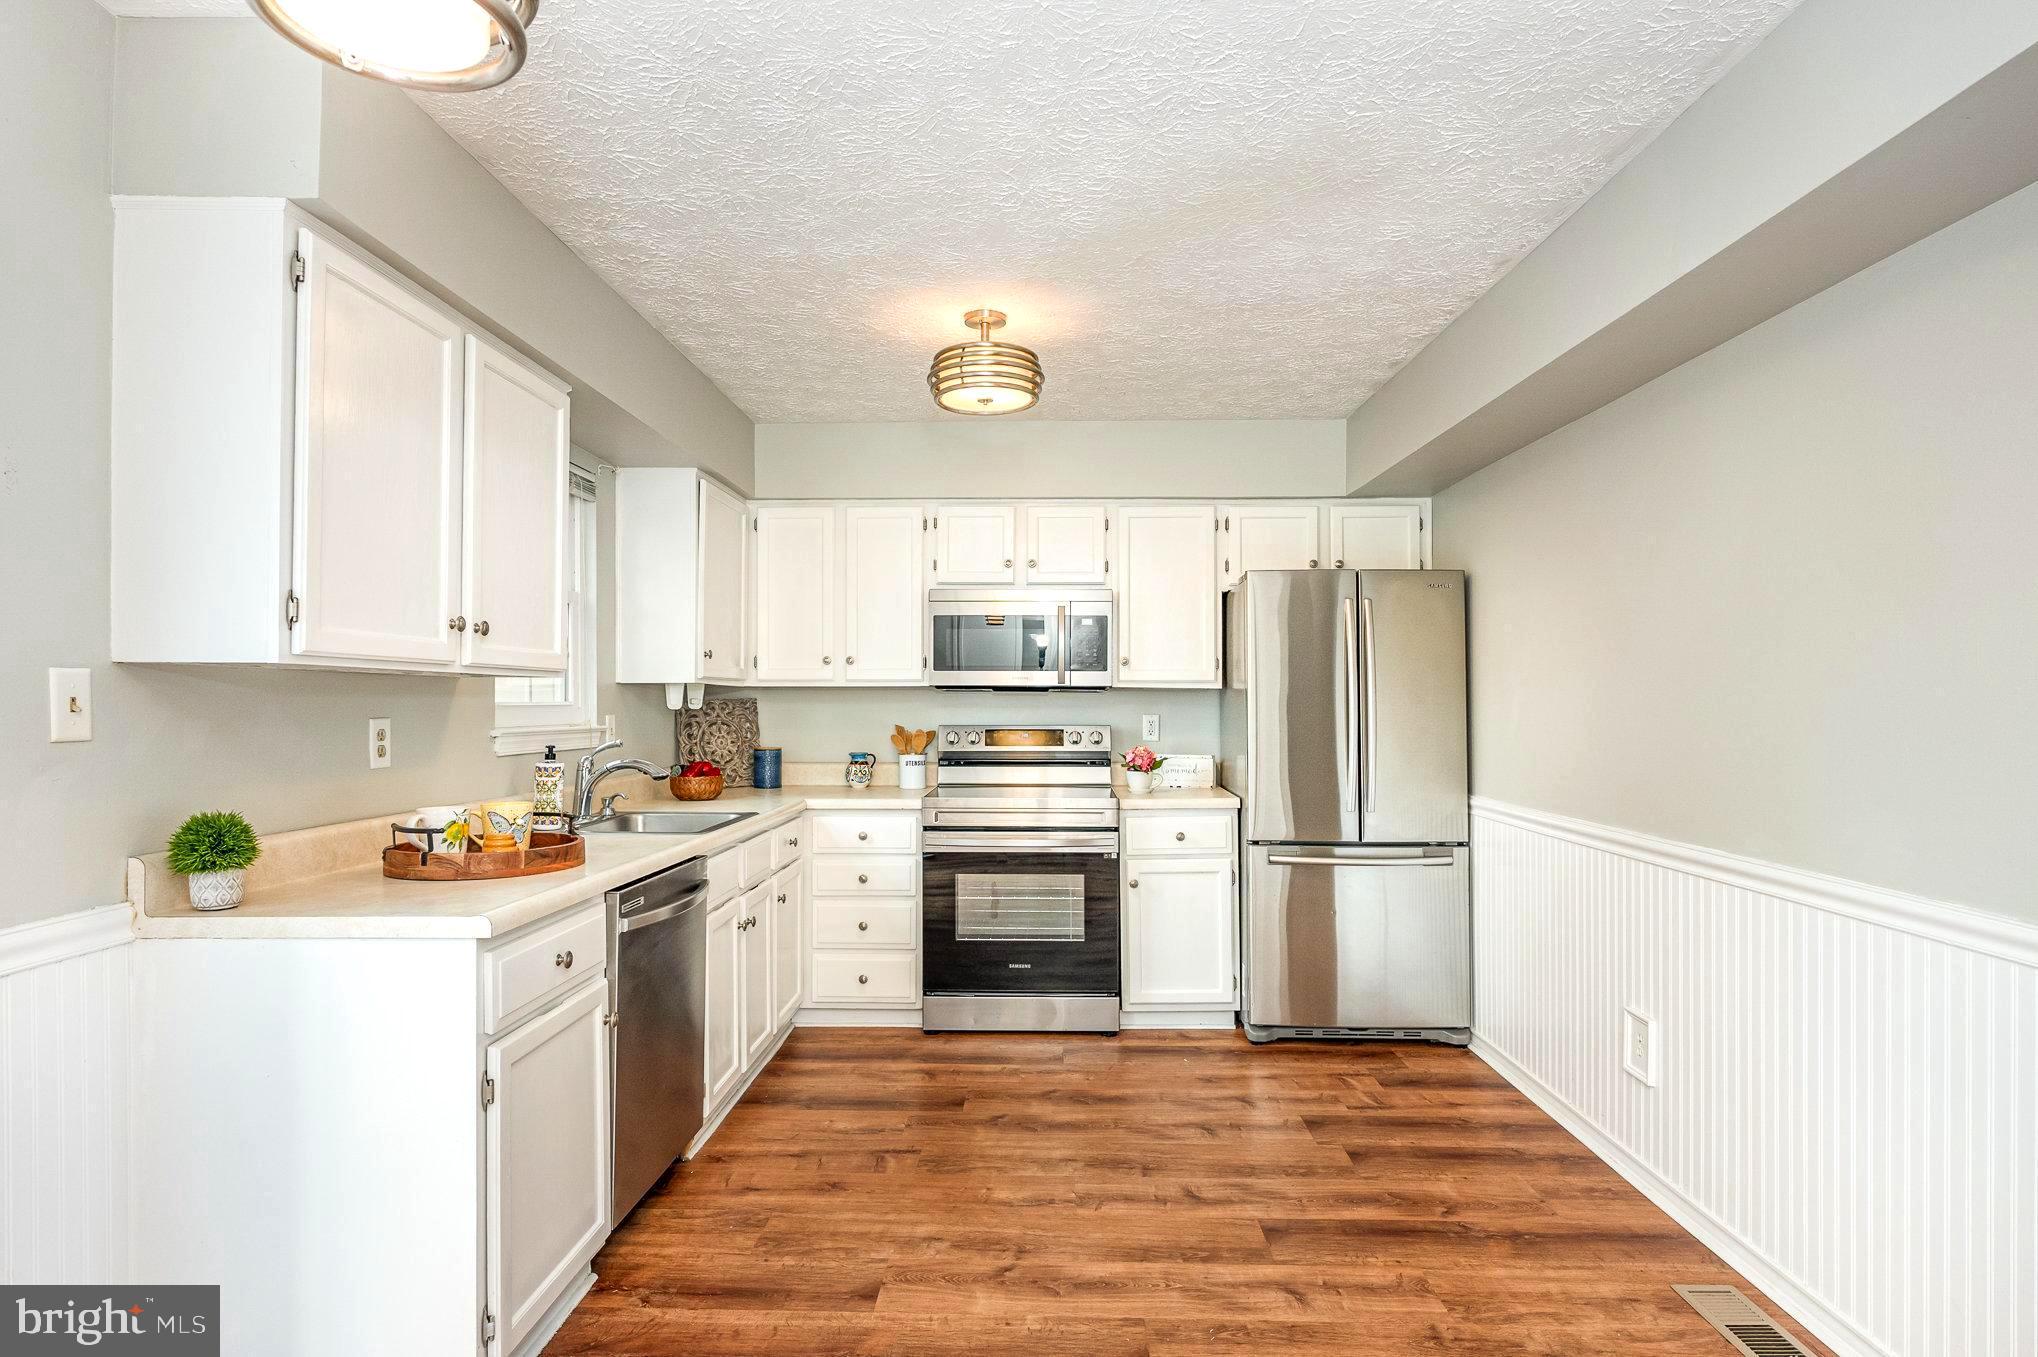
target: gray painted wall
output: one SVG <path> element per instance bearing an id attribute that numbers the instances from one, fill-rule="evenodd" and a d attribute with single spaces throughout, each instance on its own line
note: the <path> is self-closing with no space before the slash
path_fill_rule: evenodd
<path id="1" fill-rule="evenodd" d="M 86 0 L 14 0 L 0 8 L 0 46 L 17 53 L 64 52 L 65 61 L 24 61 L 0 87 L 0 159 L 17 189 L 0 221 L 0 258 L 7 270 L 0 320 L 0 368 L 9 374 L 9 416 L 0 429 L 0 634 L 0 746 L 21 761 L 15 775 L 0 781 L 0 819 L 33 838 L 35 851 L 14 853 L 0 901 L 0 926 L 121 900 L 124 857 L 155 848 L 190 810 L 240 808 L 264 833 L 527 785 L 529 759 L 496 759 L 489 744 L 494 698 L 489 680 L 282 672 L 259 669 L 113 665 L 108 662 L 110 205 L 114 20 Z M 46 669 L 52 666 L 90 666 L 96 710 L 91 743 L 47 744 Z M 655 755 L 671 747 L 670 722 L 655 690 L 605 686 L 604 701 L 636 748 Z M 365 721 L 378 715 L 393 720 L 394 767 L 376 772 L 365 767 Z M 603 578 L 604 660 L 612 657 L 612 585 Z"/>
<path id="2" fill-rule="evenodd" d="M 1060 421 L 1024 418 L 997 420 L 949 417 L 914 423 L 764 424 L 755 429 L 757 494 L 764 498 L 1105 496 L 1328 497 L 1344 494 L 1344 420 L 1196 421 Z"/>
<path id="3" fill-rule="evenodd" d="M 895 723 L 914 730 L 952 723 L 1111 724 L 1117 752 L 1138 742 L 1141 714 L 1160 715 L 1162 736 L 1151 744 L 1160 753 L 1216 753 L 1218 694 L 1215 690 L 1112 690 L 1093 694 L 957 692 L 916 689 L 769 689 L 713 691 L 712 696 L 739 695 L 758 699 L 762 742 L 781 746 L 788 762 L 843 762 L 850 751 L 868 751 L 887 761 L 896 758 L 888 737 Z"/>
<path id="4" fill-rule="evenodd" d="M 2038 892 L 2024 847 L 2038 818 L 2038 530 L 2038 187 L 1966 219 L 1461 482 L 1434 501 L 1441 564 L 1471 571 L 1474 789 L 1484 796 L 2038 921 Z"/>

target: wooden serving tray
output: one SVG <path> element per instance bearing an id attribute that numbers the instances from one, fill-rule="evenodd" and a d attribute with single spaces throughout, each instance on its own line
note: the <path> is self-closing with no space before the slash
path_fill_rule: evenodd
<path id="1" fill-rule="evenodd" d="M 580 835 L 532 831 L 529 848 L 493 852 L 477 851 L 463 853 L 427 852 L 413 841 L 396 842 L 382 851 L 382 870 L 385 877 L 402 880 L 438 881 L 485 880 L 556 872 L 584 865 L 586 858 L 585 839 Z"/>

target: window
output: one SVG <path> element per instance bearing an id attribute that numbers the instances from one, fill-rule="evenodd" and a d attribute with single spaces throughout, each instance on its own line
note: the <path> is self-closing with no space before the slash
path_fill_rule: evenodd
<path id="1" fill-rule="evenodd" d="M 589 748 L 602 738 L 604 729 L 596 716 L 596 490 L 593 475 L 576 464 L 570 470 L 571 495 L 567 523 L 567 667 L 564 675 L 496 679 L 494 744 L 498 755 L 541 752 L 548 743 L 563 748 Z"/>

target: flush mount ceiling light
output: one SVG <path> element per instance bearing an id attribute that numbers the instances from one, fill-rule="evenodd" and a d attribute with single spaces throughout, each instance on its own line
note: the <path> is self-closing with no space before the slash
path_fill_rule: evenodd
<path id="1" fill-rule="evenodd" d="M 522 67 L 528 52 L 527 30 L 536 13 L 539 0 L 247 0 L 251 8 L 275 30 L 308 53 L 344 69 L 404 87 L 434 92 L 465 92 L 486 89 L 509 80 Z"/>
<path id="2" fill-rule="evenodd" d="M 946 347 L 935 355 L 927 379 L 936 404 L 948 412 L 972 415 L 997 415 L 1024 411 L 1037 403 L 1045 378 L 1036 353 L 1024 347 L 990 339 L 990 332 L 1006 324 L 1006 316 L 999 311 L 980 309 L 965 313 L 963 323 L 978 330 L 979 339 Z"/>

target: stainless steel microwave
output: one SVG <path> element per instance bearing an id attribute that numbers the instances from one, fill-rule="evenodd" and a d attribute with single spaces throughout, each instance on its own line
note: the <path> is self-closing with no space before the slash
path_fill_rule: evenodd
<path id="1" fill-rule="evenodd" d="M 1109 588 L 1071 589 L 946 588 L 930 590 L 931 682 L 935 687 L 989 689 L 1092 688 L 1112 686 L 1114 611 Z"/>

